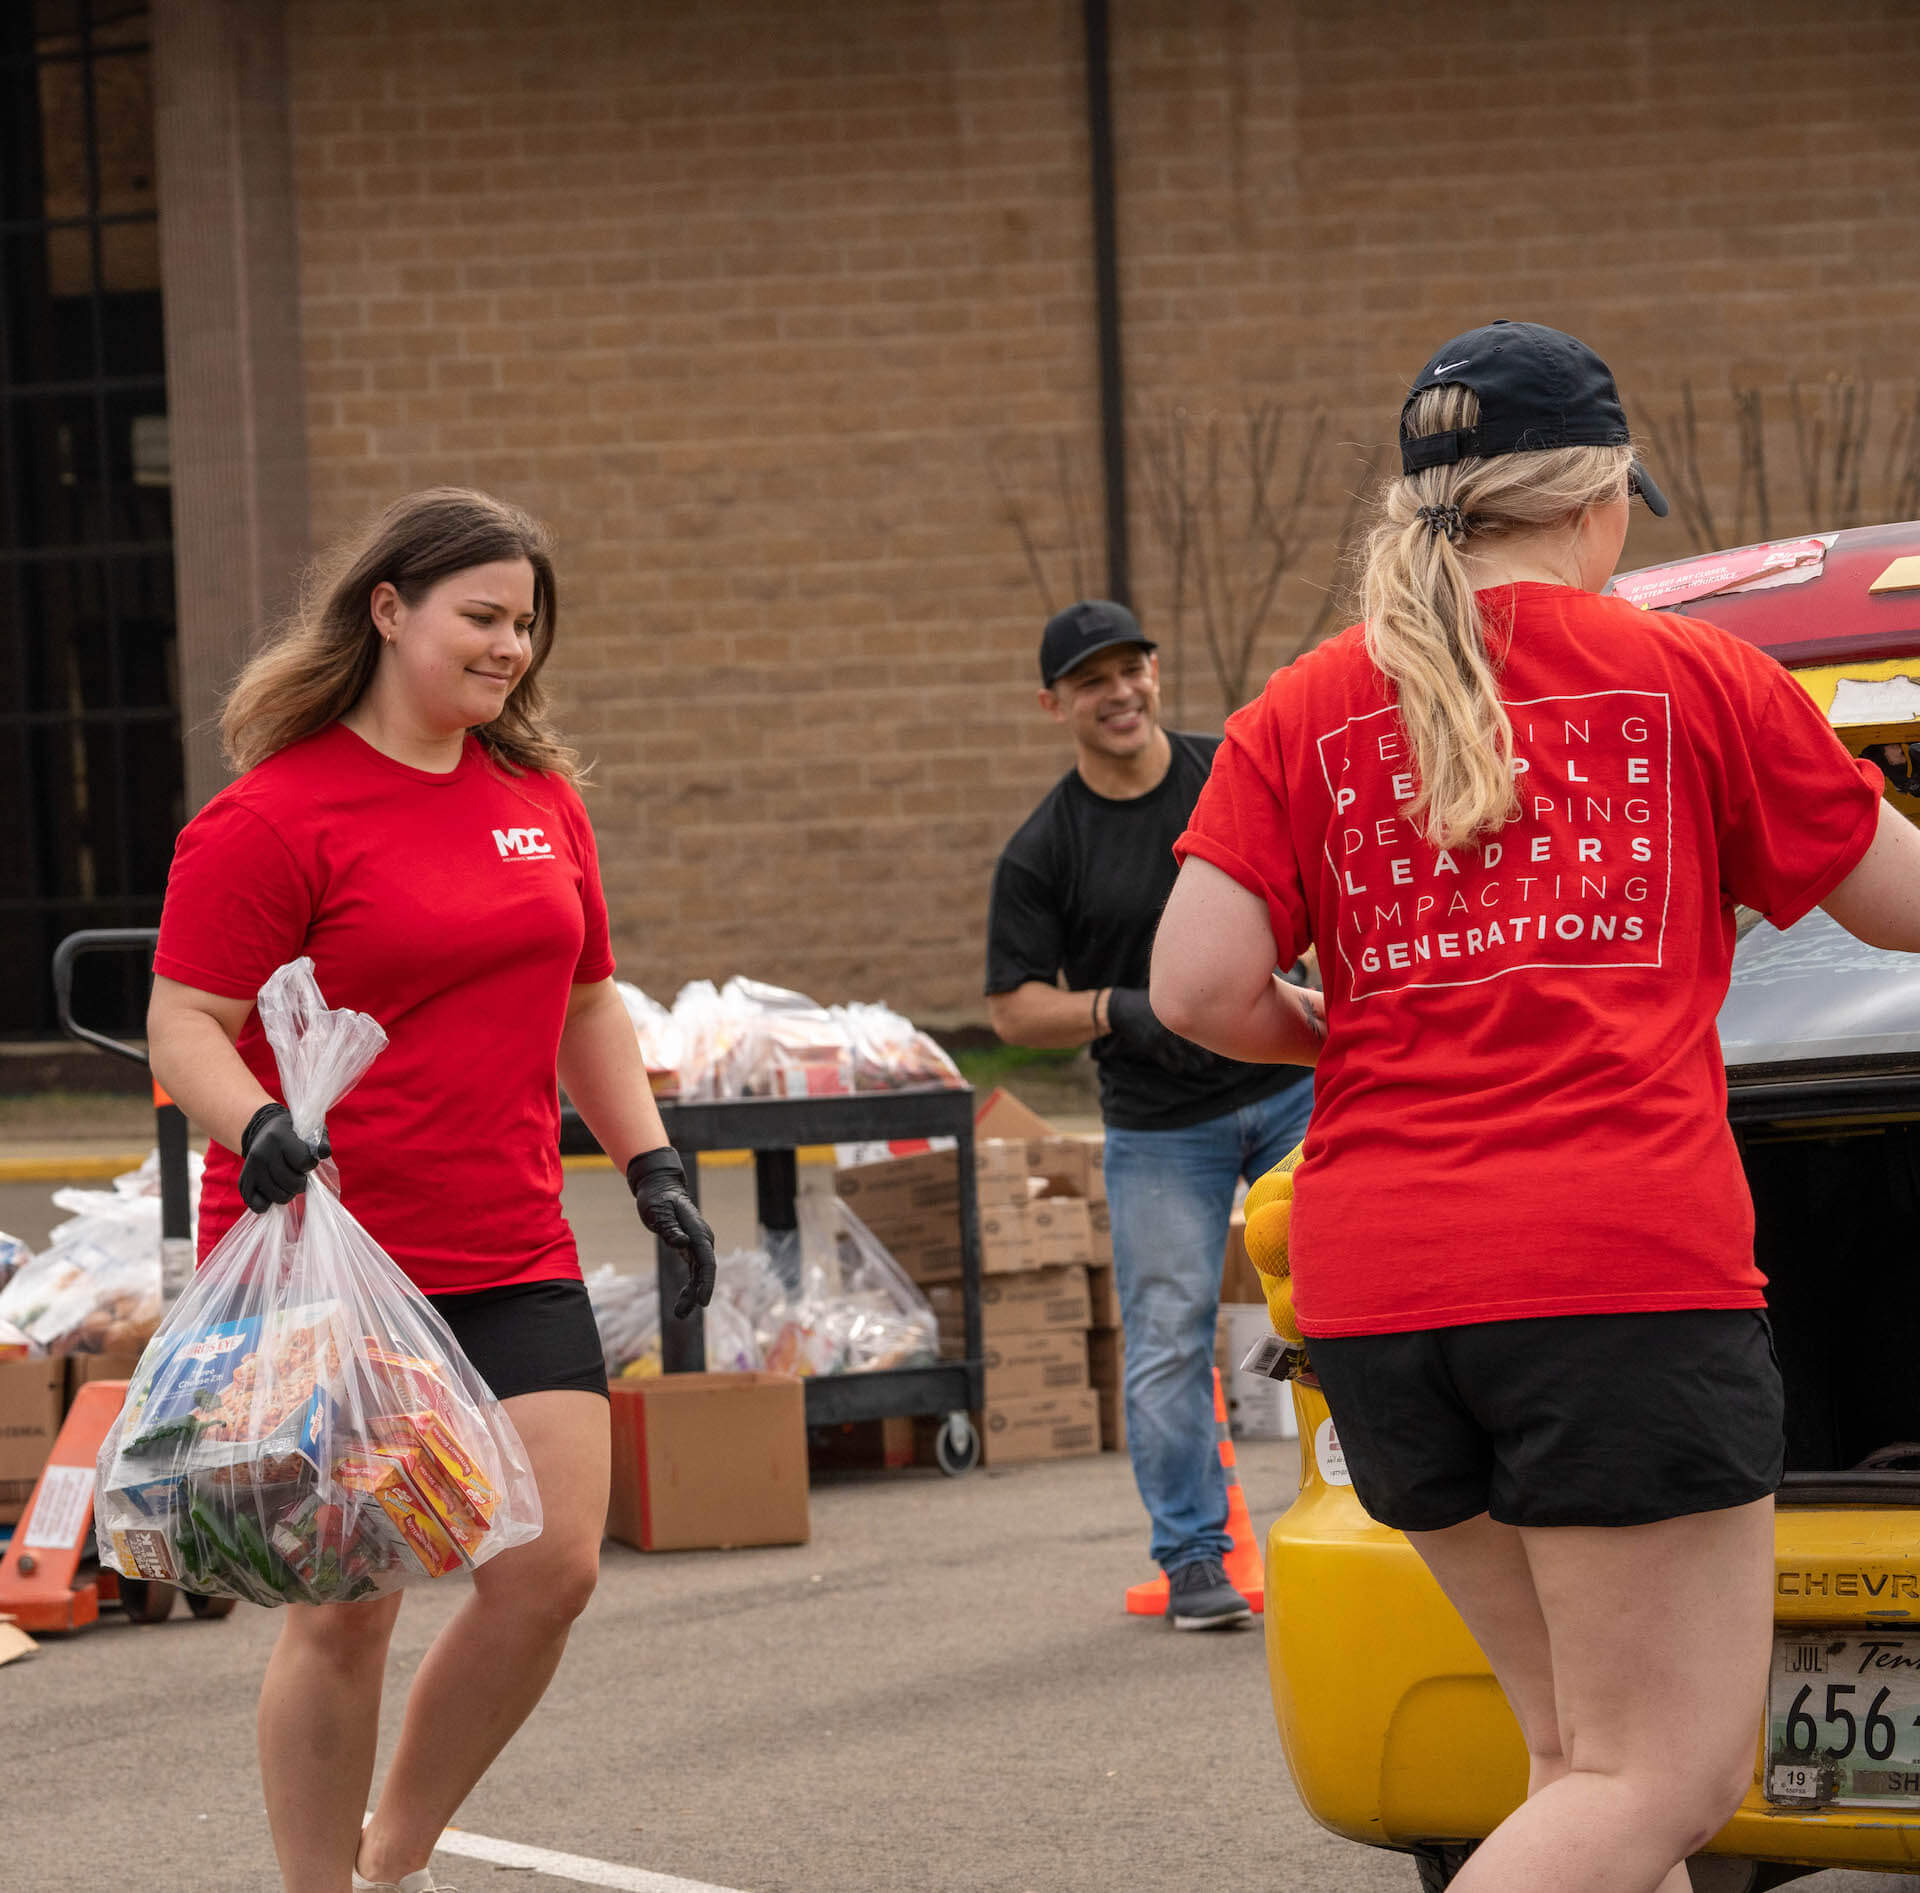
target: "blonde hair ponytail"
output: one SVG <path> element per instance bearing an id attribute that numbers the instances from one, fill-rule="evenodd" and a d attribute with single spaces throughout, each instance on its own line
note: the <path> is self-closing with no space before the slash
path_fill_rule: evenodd
<path id="1" fill-rule="evenodd" d="M 1577 446 L 1467 458 L 1402 477 L 1387 486 L 1366 543 L 1362 599 L 1368 655 L 1392 687 L 1417 774 L 1416 794 L 1403 812 L 1437 848 L 1470 844 L 1502 826 L 1519 811 L 1513 779 L 1513 738 L 1477 601 L 1461 559 L 1462 546 L 1575 523 L 1585 510 L 1623 495 L 1632 463 L 1631 446 Z M 1402 433 L 1414 437 L 1472 427 L 1479 419 L 1479 399 L 1464 387 L 1444 386 L 1427 390 L 1411 404 Z"/>

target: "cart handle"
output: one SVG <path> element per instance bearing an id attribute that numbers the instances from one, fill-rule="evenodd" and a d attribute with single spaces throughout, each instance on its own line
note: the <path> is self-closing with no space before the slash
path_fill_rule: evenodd
<path id="1" fill-rule="evenodd" d="M 58 1021 L 66 1034 L 145 1067 L 149 1065 L 148 1051 L 92 1029 L 74 1018 L 71 1006 L 74 963 L 81 953 L 104 950 L 129 950 L 137 948 L 150 957 L 158 941 L 158 929 L 122 928 L 84 930 L 68 935 L 58 943 L 53 957 L 52 972 Z"/>

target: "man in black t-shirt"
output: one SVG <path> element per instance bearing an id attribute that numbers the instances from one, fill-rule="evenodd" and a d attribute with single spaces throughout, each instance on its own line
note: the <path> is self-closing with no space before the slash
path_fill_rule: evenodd
<path id="1" fill-rule="evenodd" d="M 1077 760 L 1008 843 L 996 866 L 990 910 L 986 990 L 990 1022 L 1005 1042 L 1053 1048 L 1090 1042 L 1099 1075 L 1117 1285 L 1126 1340 L 1125 1399 L 1129 1452 L 1152 1527 L 1151 1553 L 1169 1575 L 1169 1619 L 1179 1628 L 1206 1628 L 1246 1619 L 1250 1608 L 1225 1577 L 1227 1489 L 1217 1449 L 1211 1378 L 1222 1259 L 1236 1181 L 1260 1176 L 1301 1140 L 1312 1103 L 1312 1074 L 1296 1067 L 1254 1066 L 1222 1058 L 1168 1032 L 1153 1015 L 1146 996 L 1153 934 L 1178 872 L 1172 850 L 1205 783 L 1219 739 L 1165 731 L 1160 723 L 1156 648 L 1123 605 L 1084 600 L 1048 620 L 1040 648 L 1041 706 L 1072 734 Z"/>

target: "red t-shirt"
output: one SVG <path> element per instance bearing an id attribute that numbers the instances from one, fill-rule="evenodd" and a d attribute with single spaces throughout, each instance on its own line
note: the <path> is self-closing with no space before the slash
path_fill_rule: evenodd
<path id="1" fill-rule="evenodd" d="M 1380 1333 L 1540 1315 L 1764 1306 L 1764 1278 L 1752 1261 L 1752 1206 L 1725 1113 L 1725 1076 L 1714 1022 L 1728 985 L 1739 901 L 1785 929 L 1826 897 L 1862 859 L 1878 823 L 1879 774 L 1849 756 L 1800 684 L 1776 662 L 1712 626 L 1564 587 L 1525 583 L 1480 595 L 1514 736 L 1521 814 L 1482 848 L 1436 851 L 1398 811 L 1415 792 L 1409 746 L 1357 625 L 1274 675 L 1261 696 L 1232 719 L 1178 853 L 1204 858 L 1266 901 L 1279 965 L 1318 943 L 1330 1019 L 1290 1232 L 1297 1314 L 1307 1335 Z"/>
<path id="2" fill-rule="evenodd" d="M 175 982 L 230 998 L 252 998 L 277 966 L 309 954 L 326 1003 L 369 1013 L 387 1032 L 389 1045 L 327 1119 L 345 1203 L 412 1280 L 430 1294 L 580 1275 L 574 1238 L 561 1210 L 556 1059 L 571 986 L 608 978 L 614 966 L 591 826 L 572 786 L 538 772 L 510 776 L 469 735 L 458 767 L 438 775 L 392 760 L 337 723 L 271 757 L 219 792 L 181 832 L 170 872 L 154 970 Z M 199 1228 L 202 1257 L 240 1216 L 237 1157 L 216 1143 L 209 1149 Z M 281 1086 L 256 1011 L 237 1042 L 248 1066 L 276 1098 Z"/>

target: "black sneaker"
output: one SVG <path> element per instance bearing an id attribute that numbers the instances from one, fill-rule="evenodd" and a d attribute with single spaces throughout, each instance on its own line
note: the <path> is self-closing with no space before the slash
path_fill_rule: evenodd
<path id="1" fill-rule="evenodd" d="M 1212 1558 L 1200 1558 L 1178 1566 L 1168 1573 L 1169 1597 L 1166 1616 L 1176 1630 L 1217 1629 L 1248 1621 L 1253 1614 L 1247 1599 L 1228 1582 L 1222 1561 Z"/>

